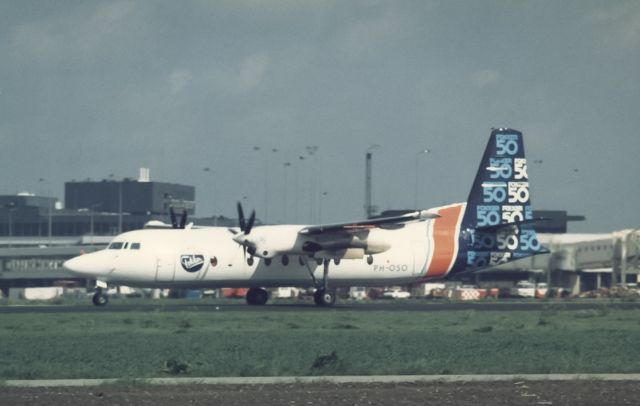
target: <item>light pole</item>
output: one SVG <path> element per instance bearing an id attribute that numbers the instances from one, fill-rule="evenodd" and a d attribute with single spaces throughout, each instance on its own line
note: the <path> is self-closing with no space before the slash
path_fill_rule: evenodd
<path id="1" fill-rule="evenodd" d="M 215 194 L 217 190 L 216 185 L 216 171 L 209 168 L 210 167 L 207 167 L 203 168 L 204 173 L 205 172 L 211 174 L 212 184 L 211 189 L 212 187 L 213 194 L 211 204 L 213 212 L 212 214 L 214 221 L 214 226 L 217 226 L 217 217 L 215 213 L 216 209 L 215 200 L 216 197 Z"/>
<path id="2" fill-rule="evenodd" d="M 309 207 L 310 211 L 310 217 L 309 221 L 314 223 L 315 211 L 315 206 L 317 195 L 317 186 L 318 175 L 320 172 L 318 165 L 317 153 L 319 149 L 319 147 L 315 145 L 310 145 L 305 147 L 305 149 L 309 157 L 313 157 L 314 162 L 312 170 L 310 170 L 310 194 L 309 192 L 310 199 L 310 203 Z"/>
<path id="3" fill-rule="evenodd" d="M 419 151 L 418 151 L 415 156 L 415 173 L 414 194 L 414 209 L 418 209 L 418 181 L 419 159 L 421 155 L 425 155 L 429 153 L 430 153 L 430 149 L 423 149 Z"/>
<path id="4" fill-rule="evenodd" d="M 372 151 L 382 147 L 378 144 L 372 144 L 366 151 L 366 157 L 365 161 L 366 165 L 365 170 L 365 212 L 366 218 L 370 218 L 376 213 L 372 204 Z"/>
<path id="5" fill-rule="evenodd" d="M 268 202 L 269 198 L 269 179 L 270 159 L 270 155 L 277 153 L 279 151 L 278 148 L 272 147 L 270 150 L 264 149 L 264 163 L 265 167 L 264 172 L 264 180 L 263 184 L 264 196 L 263 208 L 264 212 L 261 216 L 263 223 L 267 223 L 269 214 L 269 206 Z M 258 146 L 254 146 L 253 150 L 257 152 L 261 151 L 261 148 Z"/>
<path id="6" fill-rule="evenodd" d="M 102 206 L 100 205 L 102 204 L 98 203 L 90 206 L 89 210 L 90 212 L 90 245 L 92 250 L 94 246 L 94 241 L 95 227 L 94 220 L 95 210 L 96 208 Z"/>
<path id="7" fill-rule="evenodd" d="M 115 180 L 115 176 L 112 172 L 108 177 L 113 181 L 117 182 L 118 186 L 118 227 L 117 234 L 121 234 L 123 227 L 123 193 L 122 186 L 123 180 Z"/>
<path id="8" fill-rule="evenodd" d="M 265 171 L 264 194 L 264 223 L 268 223 L 268 216 L 269 206 L 268 202 L 269 196 L 269 176 L 270 158 L 270 154 L 266 152 L 265 157 Z M 271 149 L 271 154 L 275 154 L 279 151 L 276 147 Z"/>
<path id="9" fill-rule="evenodd" d="M 295 218 L 295 223 L 300 223 L 299 207 L 300 199 L 300 192 L 299 177 L 301 170 L 302 172 L 302 167 L 301 163 L 306 159 L 301 154 L 298 158 L 299 162 L 297 168 L 294 168 L 295 180 Z"/>
<path id="10" fill-rule="evenodd" d="M 286 225 L 287 219 L 287 203 L 288 205 L 287 196 L 287 177 L 288 169 L 291 165 L 291 163 L 289 162 L 284 162 L 283 166 L 284 168 L 284 188 L 283 192 L 284 202 L 283 208 L 284 206 L 284 216 L 283 223 L 285 223 Z"/>
<path id="11" fill-rule="evenodd" d="M 49 246 L 51 245 L 52 233 L 52 203 L 53 197 L 51 196 L 46 196 L 48 203 L 48 225 L 47 230 L 48 242 Z M 51 188 L 47 187 L 43 192 L 43 195 L 48 195 L 51 193 L 49 189 Z M 39 178 L 38 182 L 40 183 L 45 182 L 45 178 Z"/>
<path id="12" fill-rule="evenodd" d="M 12 246 L 12 241 L 11 241 L 13 234 L 13 225 L 12 214 L 15 209 L 16 211 L 16 203 L 12 201 L 3 206 L 7 208 L 8 214 L 8 247 L 11 248 Z"/>
<path id="13" fill-rule="evenodd" d="M 324 199 L 328 194 L 328 192 L 324 191 L 321 194 L 319 202 L 319 215 L 318 222 L 321 223 L 322 223 L 322 208 Z"/>
<path id="14" fill-rule="evenodd" d="M 121 234 L 123 231 L 123 191 L 122 189 L 123 183 L 121 179 L 118 184 L 119 185 L 118 192 L 118 234 Z"/>

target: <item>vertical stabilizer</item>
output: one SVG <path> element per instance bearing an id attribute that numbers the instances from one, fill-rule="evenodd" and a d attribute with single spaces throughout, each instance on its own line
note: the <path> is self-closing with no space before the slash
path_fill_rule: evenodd
<path id="1" fill-rule="evenodd" d="M 472 228 L 490 227 L 505 224 L 520 223 L 533 220 L 532 214 L 527 171 L 527 164 L 524 152 L 522 133 L 511 129 L 498 129 L 492 131 L 491 135 L 467 201 L 467 208 L 463 221 L 463 227 Z"/>
<path id="2" fill-rule="evenodd" d="M 456 268 L 469 270 L 489 267 L 543 252 L 533 226 L 534 219 L 532 213 L 528 175 L 522 133 L 512 129 L 493 129 L 469 195 L 461 226 L 460 242 L 465 248 L 460 252 L 465 258 L 460 258 Z"/>

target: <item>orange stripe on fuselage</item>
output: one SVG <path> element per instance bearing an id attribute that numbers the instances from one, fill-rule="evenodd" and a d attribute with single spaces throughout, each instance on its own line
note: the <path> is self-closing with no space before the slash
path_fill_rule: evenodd
<path id="1" fill-rule="evenodd" d="M 453 264 L 458 245 L 457 234 L 458 223 L 461 213 L 463 205 L 459 204 L 438 210 L 438 213 L 441 217 L 435 219 L 433 225 L 433 238 L 434 244 L 432 258 L 425 276 L 427 278 L 439 278 L 445 276 Z"/>

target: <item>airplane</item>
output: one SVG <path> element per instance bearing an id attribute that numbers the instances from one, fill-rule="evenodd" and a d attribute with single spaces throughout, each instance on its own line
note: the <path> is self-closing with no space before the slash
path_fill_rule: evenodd
<path id="1" fill-rule="evenodd" d="M 255 211 L 246 219 L 242 207 L 238 202 L 239 227 L 199 227 L 187 223 L 185 211 L 179 221 L 171 208 L 171 225 L 156 224 L 146 229 L 126 232 L 115 237 L 106 249 L 72 258 L 63 264 L 71 272 L 96 280 L 95 305 L 105 305 L 109 299 L 103 291 L 110 285 L 156 288 L 200 288 L 247 287 L 246 302 L 251 305 L 264 305 L 270 296 L 265 288 L 286 286 L 315 287 L 314 301 L 319 306 L 332 306 L 336 300 L 336 288 L 354 286 L 382 286 L 415 284 L 440 279 L 449 279 L 518 259 L 547 252 L 540 244 L 533 225 L 538 219 L 533 218 L 522 132 L 513 129 L 501 128 L 492 131 L 467 201 L 398 215 L 345 223 L 318 225 L 255 225 Z"/>

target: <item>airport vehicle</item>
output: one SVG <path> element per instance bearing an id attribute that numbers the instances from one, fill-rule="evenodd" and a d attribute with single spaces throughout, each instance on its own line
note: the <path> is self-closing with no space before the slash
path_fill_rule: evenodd
<path id="1" fill-rule="evenodd" d="M 248 287 L 245 300 L 252 305 L 264 305 L 268 299 L 267 287 L 294 286 L 316 288 L 314 299 L 318 306 L 332 306 L 336 300 L 335 288 L 353 286 L 381 286 L 404 285 L 454 277 L 543 252 L 534 230 L 522 133 L 512 129 L 493 129 L 467 201 L 426 210 L 417 210 L 405 214 L 346 223 L 322 225 L 272 225 L 254 226 L 255 212 L 245 219 L 242 206 L 238 204 L 239 227 L 198 227 L 188 223 L 184 212 L 179 222 L 171 209 L 172 227 L 155 224 L 153 228 L 127 232 L 115 237 L 107 249 L 70 259 L 63 265 L 70 271 L 96 280 L 98 289 L 93 299 L 95 305 L 105 305 L 108 299 L 102 292 L 109 284 L 169 288 Z"/>
<path id="2" fill-rule="evenodd" d="M 529 281 L 523 280 L 520 281 L 514 286 L 509 290 L 509 295 L 513 297 L 530 298 L 546 297 L 547 292 L 548 288 L 546 283 L 538 283 L 536 284 Z"/>
<path id="3" fill-rule="evenodd" d="M 410 292 L 404 291 L 401 288 L 397 287 L 393 287 L 383 293 L 382 297 L 386 299 L 405 299 L 410 298 L 411 295 Z"/>

